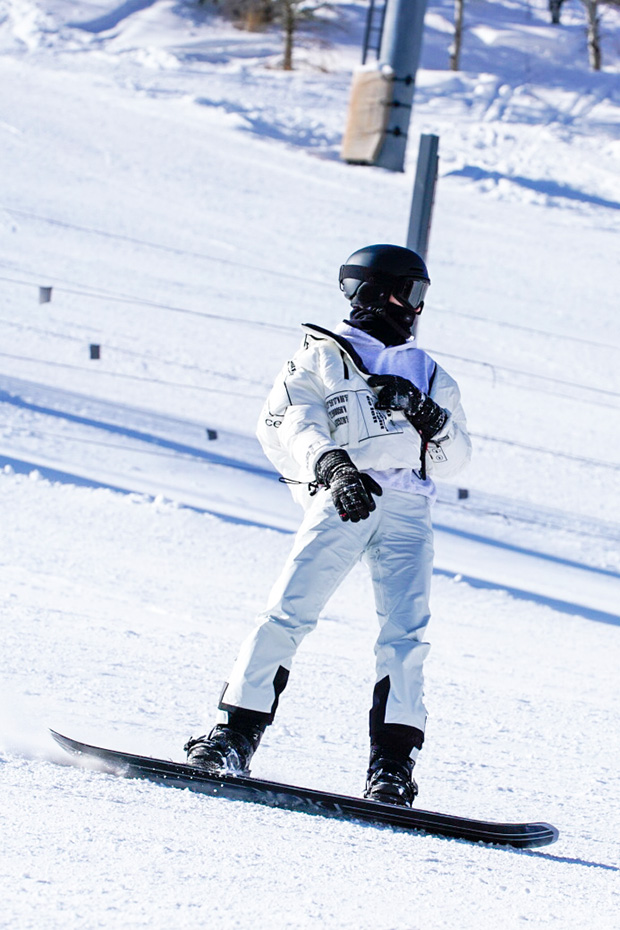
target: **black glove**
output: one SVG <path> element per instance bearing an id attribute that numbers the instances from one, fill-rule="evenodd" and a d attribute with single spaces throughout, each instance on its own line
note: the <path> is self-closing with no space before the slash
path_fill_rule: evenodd
<path id="1" fill-rule="evenodd" d="M 368 385 L 379 390 L 376 408 L 380 410 L 402 410 L 407 418 L 420 433 L 425 441 L 432 439 L 444 426 L 449 416 L 448 412 L 439 406 L 432 398 L 421 391 L 411 382 L 407 379 L 396 375 L 373 375 L 368 378 Z"/>
<path id="2" fill-rule="evenodd" d="M 377 508 L 372 495 L 382 496 L 382 488 L 371 476 L 359 472 L 345 450 L 338 449 L 322 454 L 315 467 L 315 475 L 318 483 L 331 491 L 333 502 L 342 520 L 355 523 L 366 518 Z"/>

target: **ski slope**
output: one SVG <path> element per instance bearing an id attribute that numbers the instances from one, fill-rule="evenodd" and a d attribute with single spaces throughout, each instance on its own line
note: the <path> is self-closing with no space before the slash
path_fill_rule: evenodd
<path id="1" fill-rule="evenodd" d="M 414 131 L 439 134 L 441 162 L 429 257 L 432 283 L 419 338 L 460 382 L 475 446 L 470 470 L 439 489 L 435 508 L 436 552 L 426 696 L 430 711 L 427 741 L 416 770 L 421 806 L 473 817 L 549 821 L 560 829 L 560 841 L 546 850 L 516 853 L 206 798 L 78 768 L 51 742 L 46 727 L 111 748 L 181 759 L 184 740 L 209 728 L 223 679 L 288 550 L 299 514 L 253 438 L 257 414 L 277 370 L 299 343 L 301 321 L 333 326 L 347 311 L 336 283 L 338 265 L 361 243 L 404 240 L 413 183 L 415 143 L 403 175 L 344 165 L 337 159 L 352 69 L 359 59 L 365 4 L 340 2 L 326 32 L 302 34 L 295 72 L 281 73 L 278 32 L 244 33 L 190 2 L 0 1 L 0 138 L 0 567 L 2 674 L 0 686 L 2 928 L 180 927 L 409 929 L 618 926 L 620 570 L 620 327 L 618 322 L 620 101 L 618 88 L 620 17 L 604 10 L 603 72 L 588 72 L 582 6 L 564 3 L 561 30 L 550 27 L 544 1 L 470 5 L 460 73 L 446 71 L 452 5 L 430 4 L 413 117 Z M 279 712 L 253 762 L 256 776 L 358 795 L 364 781 L 375 628 L 370 582 L 359 565 L 331 600 L 316 632 L 303 644 Z M 52 287 L 51 303 L 39 303 L 39 287 Z"/>

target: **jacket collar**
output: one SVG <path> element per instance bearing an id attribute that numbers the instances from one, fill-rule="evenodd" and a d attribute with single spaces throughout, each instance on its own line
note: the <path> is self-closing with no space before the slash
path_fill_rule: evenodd
<path id="1" fill-rule="evenodd" d="M 348 357 L 361 374 L 368 376 L 372 373 L 367 368 L 359 355 L 353 346 L 344 336 L 330 331 L 316 324 L 309 324 L 302 324 L 302 329 L 316 338 L 326 338 L 334 342 Z"/>

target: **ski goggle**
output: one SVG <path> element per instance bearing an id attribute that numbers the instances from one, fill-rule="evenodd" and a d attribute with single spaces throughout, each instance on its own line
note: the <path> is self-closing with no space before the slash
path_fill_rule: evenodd
<path id="1" fill-rule="evenodd" d="M 407 278 L 405 279 L 398 279 L 403 283 L 393 293 L 396 298 L 416 309 L 423 303 L 429 286 L 429 282 L 424 280 Z"/>
<path id="2" fill-rule="evenodd" d="M 340 270 L 339 283 L 346 298 L 351 301 L 357 296 L 362 297 L 358 292 L 364 285 L 364 302 L 379 301 L 387 301 L 391 294 L 415 310 L 423 303 L 430 281 L 407 277 L 403 278 L 384 274 L 374 274 L 364 267 L 342 265 Z M 355 269 L 356 277 L 350 276 Z"/>

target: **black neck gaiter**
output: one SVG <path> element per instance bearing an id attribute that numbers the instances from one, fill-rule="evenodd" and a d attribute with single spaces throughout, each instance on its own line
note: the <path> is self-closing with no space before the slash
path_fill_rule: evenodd
<path id="1" fill-rule="evenodd" d="M 372 309 L 359 307 L 352 309 L 350 317 L 346 322 L 351 326 L 361 330 L 381 342 L 386 346 L 394 346 L 404 344 L 406 339 L 389 321 L 387 316 Z"/>

